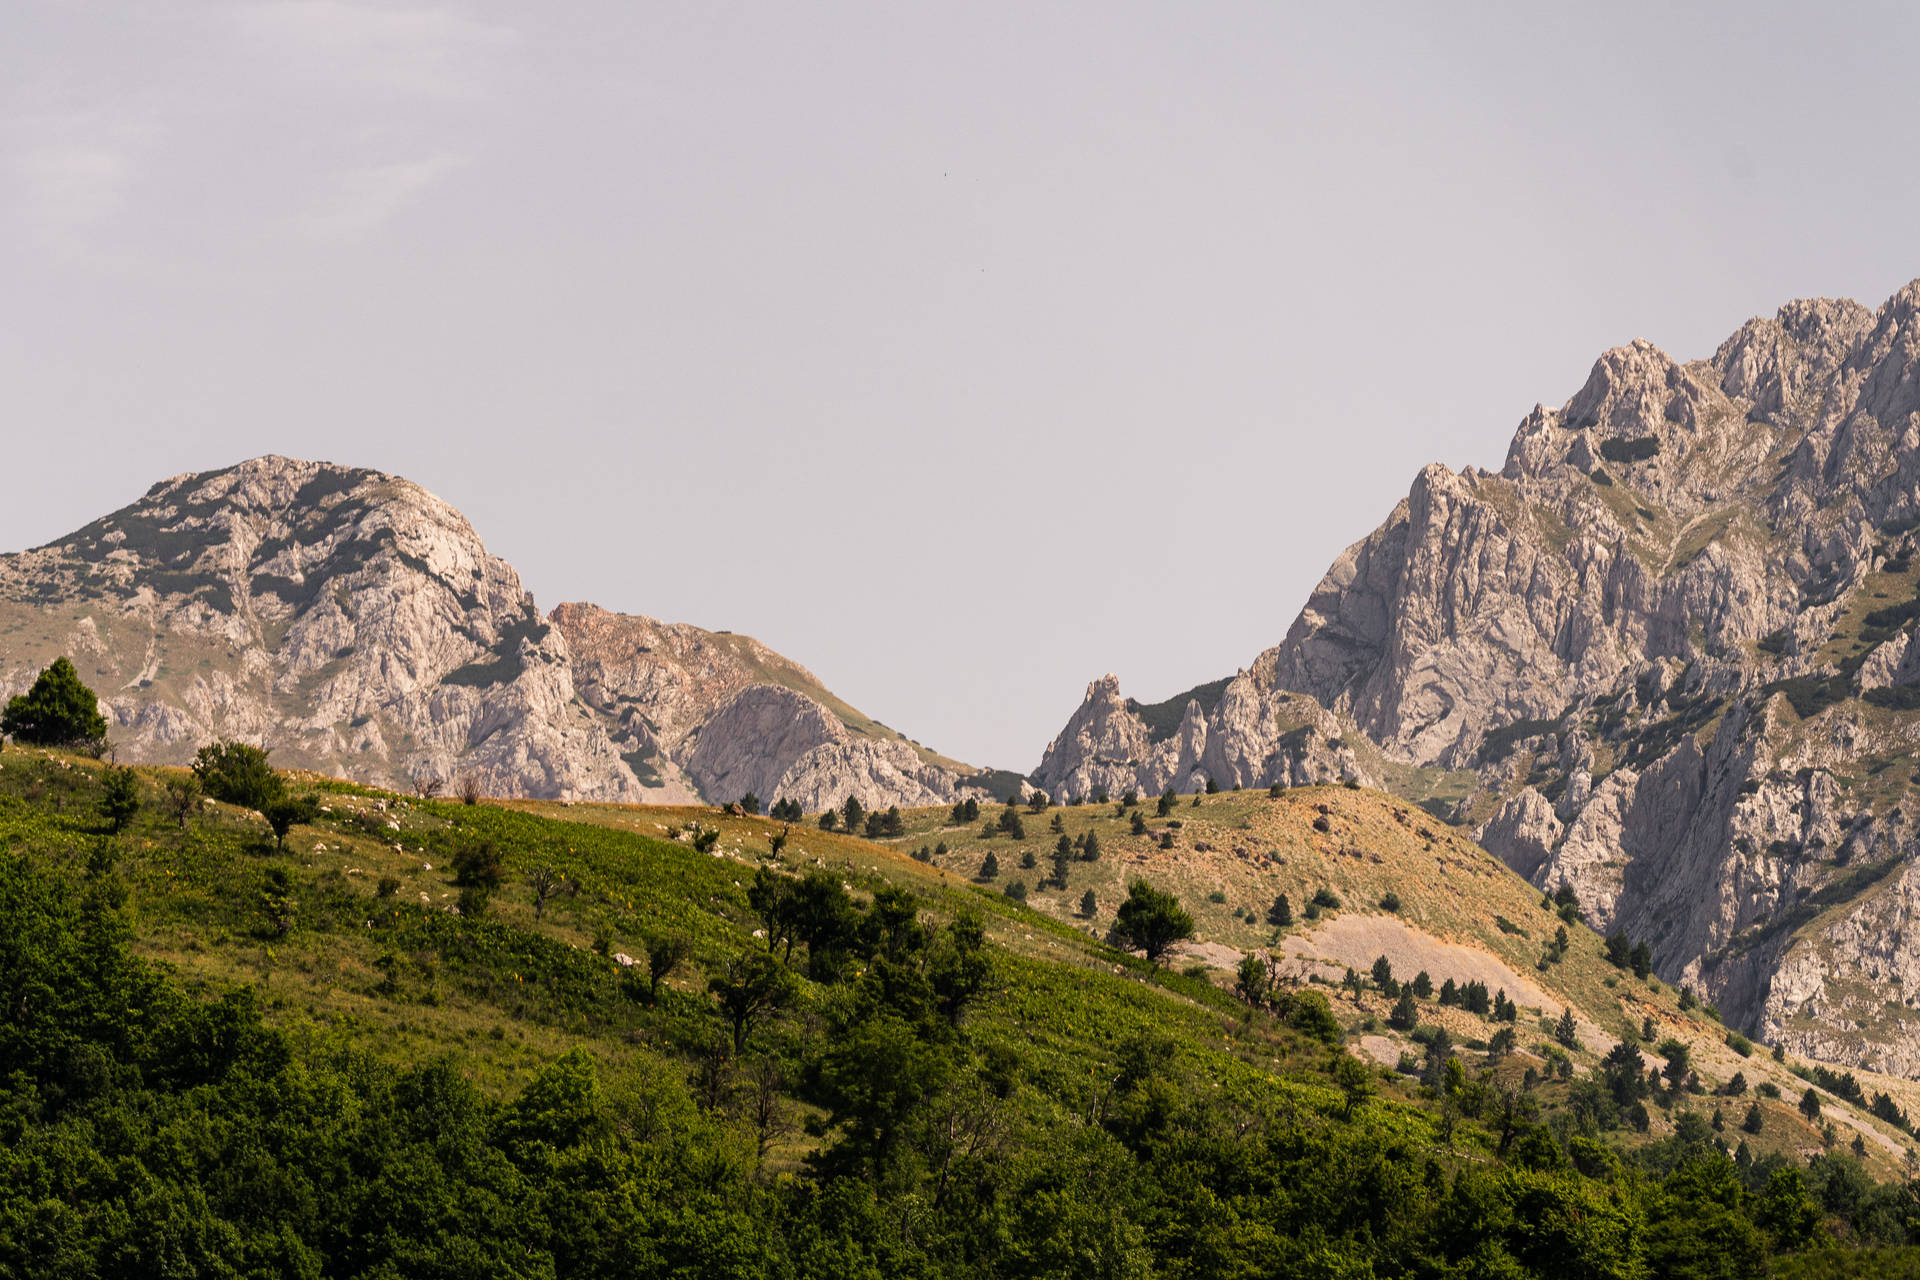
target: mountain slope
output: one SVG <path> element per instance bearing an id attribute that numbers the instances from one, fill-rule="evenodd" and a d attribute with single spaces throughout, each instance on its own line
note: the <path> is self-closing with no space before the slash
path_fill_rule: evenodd
<path id="1" fill-rule="evenodd" d="M 589 604 L 562 604 L 551 619 L 568 640 L 582 696 L 643 779 L 681 780 L 683 796 L 787 798 L 812 811 L 832 807 L 854 794 L 867 808 L 952 802 L 972 769 L 919 747 L 835 697 L 811 672 L 751 638 L 609 612 Z"/>
<path id="2" fill-rule="evenodd" d="M 183 1274 L 789 1275 L 1128 1276 L 1195 1274 L 1563 1276 L 1570 1256 L 1592 1275 L 1758 1272 L 1834 1232 L 1852 1243 L 1905 1244 L 1915 1233 L 1895 1171 L 1890 1130 L 1819 1089 L 1832 1138 L 1799 1114 L 1785 1067 L 1716 1050 L 1720 1028 L 1649 983 L 1629 994 L 1699 1056 L 1668 1085 L 1572 1063 L 1526 1023 L 1512 1053 L 1484 1052 L 1468 1037 L 1488 1020 L 1423 1000 L 1432 1069 L 1369 1066 L 1377 991 L 1334 995 L 1288 981 L 1252 1008 L 1194 975 L 1149 965 L 947 872 L 853 838 L 715 813 L 625 806 L 422 802 L 315 779 L 321 811 L 276 850 L 255 814 L 211 804 L 181 822 L 149 805 L 116 837 L 96 829 L 104 772 L 98 763 L 21 749 L 0 761 L 0 931 L 11 1127 L 0 1161 L 0 1254 L 39 1274 L 121 1274 L 163 1256 Z M 1326 803 L 1339 829 L 1411 872 L 1423 858 L 1385 797 L 1333 789 L 1313 796 L 1209 798 L 1203 820 L 1232 830 L 1259 805 L 1283 828 Z M 1433 833 L 1441 858 L 1518 913 L 1532 892 L 1454 834 Z M 452 884 L 447 867 L 480 851 L 503 875 L 491 896 Z M 1808 1256 L 1823 1275 L 1887 1274 L 1877 1256 L 1829 1251 Z M 672 938 L 674 963 L 655 985 L 642 955 Z M 1646 1131 L 1609 1100 L 1614 1089 L 1645 1099 Z M 1723 1055 L 1757 1087 L 1724 1096 Z M 1591 967 L 1593 938 L 1581 937 L 1562 969 Z M 1863 1160 L 1820 1147 L 1861 1134 Z M 801 895 L 805 911 L 775 913 L 779 888 Z M 135 788 L 151 801 L 165 778 L 143 769 Z M 1066 814 L 1076 825 L 1114 821 L 1105 809 Z M 735 1020 L 761 981 L 772 997 Z"/>
<path id="3" fill-rule="evenodd" d="M 1920 970 L 1903 945 L 1920 881 L 1913 873 L 1915 744 L 1920 742 L 1920 661 L 1909 657 L 1920 592 L 1912 562 L 1920 492 L 1920 281 L 1875 310 L 1847 301 L 1799 301 L 1745 325 L 1708 360 L 1681 364 L 1643 341 L 1604 354 L 1579 392 L 1560 409 L 1536 407 L 1519 426 L 1500 473 L 1428 466 L 1384 524 L 1337 559 L 1285 637 L 1195 714 L 1207 743 L 1199 767 L 1226 785 L 1259 785 L 1281 774 L 1271 746 L 1297 717 L 1290 694 L 1305 694 L 1355 727 L 1397 768 L 1396 789 L 1473 776 L 1451 817 L 1475 824 L 1489 847 L 1541 886 L 1572 885 L 1590 918 L 1651 942 L 1662 973 L 1692 983 L 1748 1030 L 1825 1059 L 1920 1074 Z"/>
<path id="4" fill-rule="evenodd" d="M 472 775 L 487 794 L 645 802 L 791 797 L 817 809 L 855 793 L 869 806 L 951 800 L 970 769 L 919 749 L 845 705 L 796 664 L 746 638 L 608 614 L 589 605 L 567 606 L 544 618 L 512 568 L 487 552 L 460 512 L 410 481 L 372 471 L 270 456 L 157 484 L 141 499 L 52 544 L 0 558 L 0 691 L 22 690 L 52 658 L 66 653 L 101 696 L 115 748 L 130 759 L 178 764 L 218 736 L 266 743 L 282 763 L 404 788 L 415 778 Z M 775 732 L 788 722 L 810 726 L 802 737 Z"/>

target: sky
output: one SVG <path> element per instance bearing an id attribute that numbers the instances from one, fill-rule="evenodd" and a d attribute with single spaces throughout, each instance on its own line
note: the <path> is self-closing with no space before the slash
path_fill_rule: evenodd
<path id="1" fill-rule="evenodd" d="M 754 4 L 570 0 L 565 4 L 10 0 L 0 11 L 0 426 L 9 472 L 0 550 L 43 544 L 135 498 L 158 479 L 271 452 L 394 471 L 453 501 L 536 595 L 752 634 L 814 670 L 836 693 L 914 739 L 973 763 L 1030 770 L 1093 679 L 1108 671 L 1145 702 L 1233 672 L 1279 640 L 1332 559 L 1387 516 L 1424 463 L 1499 468 L 1513 429 L 1534 403 L 1563 404 L 1603 350 L 1643 336 L 1683 359 L 1705 357 L 1742 322 L 1800 296 L 1853 296 L 1875 306 L 1920 273 L 1910 65 L 1920 14 L 1902 5 L 1070 3 Z"/>

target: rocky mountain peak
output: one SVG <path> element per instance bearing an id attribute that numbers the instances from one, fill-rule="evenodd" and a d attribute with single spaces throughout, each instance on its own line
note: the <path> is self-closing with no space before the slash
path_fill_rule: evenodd
<path id="1" fill-rule="evenodd" d="M 1378 751 L 1407 795 L 1473 824 L 1484 843 L 1543 888 L 1570 885 L 1590 919 L 1649 941 L 1660 972 L 1715 1000 L 1734 1023 L 1817 1057 L 1920 1075 L 1920 970 L 1899 940 L 1920 924 L 1920 504 L 1920 281 L 1875 308 L 1827 298 L 1796 302 L 1742 325 L 1707 361 L 1681 362 L 1640 339 L 1601 354 L 1584 384 L 1558 409 L 1538 405 L 1518 424 L 1501 473 L 1424 467 L 1384 523 L 1336 558 L 1281 642 L 1207 702 L 1200 767 L 1226 779 L 1283 777 L 1278 748 L 1301 732 L 1304 694 L 1347 742 Z M 1187 763 L 1178 747 L 1110 708 L 1087 702 L 1042 762 L 1042 778 L 1166 777 Z"/>
<path id="2" fill-rule="evenodd" d="M 405 788 L 415 777 L 473 775 L 489 794 L 689 803 L 748 779 L 770 801 L 787 772 L 803 763 L 807 782 L 790 799 L 857 794 L 869 806 L 951 799 L 969 771 L 913 745 L 839 701 L 805 669 L 749 638 L 568 604 L 545 619 L 511 566 L 491 555 L 460 511 L 415 483 L 376 471 L 272 456 L 161 481 L 136 501 L 50 544 L 0 559 L 0 612 L 12 625 L 0 643 L 0 685 L 22 689 L 51 657 L 69 653 L 102 696 L 117 749 L 130 758 L 179 764 L 212 738 L 235 737 L 271 746 L 278 761 Z M 792 694 L 781 733 L 771 732 L 764 694 L 720 714 L 758 686 Z"/>

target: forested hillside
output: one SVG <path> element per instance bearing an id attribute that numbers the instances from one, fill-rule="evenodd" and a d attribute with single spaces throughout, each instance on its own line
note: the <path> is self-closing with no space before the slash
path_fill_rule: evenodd
<path id="1" fill-rule="evenodd" d="M 0 754 L 0 1125 L 0 1274 L 47 1276 L 1522 1276 L 1887 1275 L 1903 1265 L 1914 1195 L 1902 1176 L 1877 1182 L 1842 1143 L 1811 1155 L 1769 1147 L 1796 1101 L 1732 1097 L 1671 1060 L 1575 1067 L 1527 1025 L 1498 1052 L 1426 1034 L 1427 1058 L 1397 1070 L 1352 1053 L 1366 992 L 1244 981 L 1133 957 L 966 877 L 841 833 L 709 811 L 444 803 L 283 776 L 296 809 L 275 808 L 284 841 L 256 811 L 199 798 L 184 771 L 115 769 L 83 758 L 16 748 Z M 1647 1135 L 1594 1102 L 1604 1092 L 1662 1116 Z M 1407 991 L 1417 1023 L 1453 1016 Z M 1739 1131 L 1750 1103 L 1761 1133 Z"/>

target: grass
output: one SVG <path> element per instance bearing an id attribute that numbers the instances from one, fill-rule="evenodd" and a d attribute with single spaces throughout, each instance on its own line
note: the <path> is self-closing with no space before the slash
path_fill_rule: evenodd
<path id="1" fill-rule="evenodd" d="M 1302 1106 L 1336 1108 L 1323 1051 L 1264 1017 L 1250 1019 L 1228 991 L 1233 956 L 1277 941 L 1263 917 L 1275 894 L 1289 893 L 1297 919 L 1316 888 L 1329 887 L 1346 906 L 1277 940 L 1310 942 L 1317 928 L 1371 918 L 1403 921 L 1429 938 L 1483 951 L 1577 1008 L 1593 1030 L 1575 1061 L 1589 1071 L 1613 1035 L 1648 1018 L 1694 1045 L 1703 1078 L 1780 1078 L 1786 1099 L 1768 1119 L 1769 1142 L 1812 1142 L 1792 1113 L 1786 1066 L 1734 1055 L 1719 1024 L 1679 1009 L 1671 986 L 1640 983 L 1606 965 L 1594 933 L 1576 925 L 1565 960 L 1544 972 L 1532 968 L 1556 922 L 1531 887 L 1451 829 L 1400 799 L 1337 786 L 1189 798 L 1149 827 L 1177 835 L 1170 851 L 1103 805 L 1022 814 L 1044 874 L 1056 814 L 1068 835 L 1096 831 L 1106 851 L 1099 862 L 1071 864 L 1067 891 L 1035 892 L 1024 906 L 971 879 L 987 849 L 1013 867 L 1023 843 L 950 825 L 946 810 L 910 810 L 905 837 L 883 845 L 795 824 L 779 855 L 769 847 L 782 825 L 712 810 L 525 801 L 471 806 L 413 800 L 346 783 L 308 777 L 328 810 L 275 854 L 258 816 L 211 804 L 181 830 L 151 806 L 119 837 L 104 833 L 96 816 L 99 764 L 17 749 L 0 755 L 0 844 L 83 880 L 104 853 L 125 889 L 137 948 L 211 993 L 239 983 L 257 987 L 272 1020 L 305 1038 L 373 1045 L 398 1062 L 450 1055 L 484 1088 L 505 1095 L 569 1048 L 586 1046 L 616 1079 L 687 1069 L 712 1031 L 704 976 L 755 942 L 746 888 L 760 867 L 835 872 L 862 897 L 887 884 L 908 888 L 937 923 L 968 907 L 981 913 L 998 950 L 993 990 L 971 1023 L 982 1041 L 1019 1047 L 1048 1095 L 1069 1100 L 1090 1086 L 1127 1036 L 1148 1031 L 1172 1036 L 1187 1070 L 1228 1092 L 1285 1093 Z M 1193 915 L 1209 977 L 1187 976 L 1184 959 L 1157 969 L 1100 941 L 1131 877 L 1174 891 Z M 692 940 L 692 964 L 670 977 L 660 1009 L 646 1009 L 621 995 L 619 966 L 594 948 L 640 955 L 646 936 L 680 931 Z M 452 851 L 479 838 L 500 848 L 508 878 L 480 919 L 450 915 Z M 1412 1046 L 1383 1027 L 1390 1000 L 1325 987 L 1352 1035 Z M 1432 1122 L 1409 1083 L 1383 1067 L 1378 1125 L 1425 1131 Z M 1493 1070 L 1497 1076 L 1547 1068 L 1548 1010 L 1523 1008 L 1520 1052 Z M 1485 1042 L 1493 1026 L 1472 1014 L 1423 1002 L 1421 1022 L 1448 1026 L 1457 1043 Z M 278 876 L 296 902 L 296 926 L 274 937 L 259 902 Z M 548 865 L 579 885 L 535 914 L 525 876 Z M 708 854 L 668 837 L 697 823 L 720 833 Z M 1857 1072 L 1869 1093 L 1885 1087 L 1914 1112 L 1911 1088 Z M 907 854 L 943 838 L 950 852 L 933 866 Z M 1890 1132 L 1875 1156 L 1886 1176 L 1896 1171 Z M 812 1140 L 797 1135 L 777 1158 L 791 1166 Z M 1390 890 L 1401 900 L 1397 916 L 1381 917 L 1373 906 Z M 1087 887 L 1100 901 L 1093 920 L 1076 915 Z M 150 800 L 169 773 L 140 770 Z M 1567 1086 L 1539 1086 L 1550 1109 Z M 1660 1114 L 1649 1139 L 1670 1131 L 1672 1117 Z M 383 877 L 399 882 L 391 897 L 375 895 Z"/>

